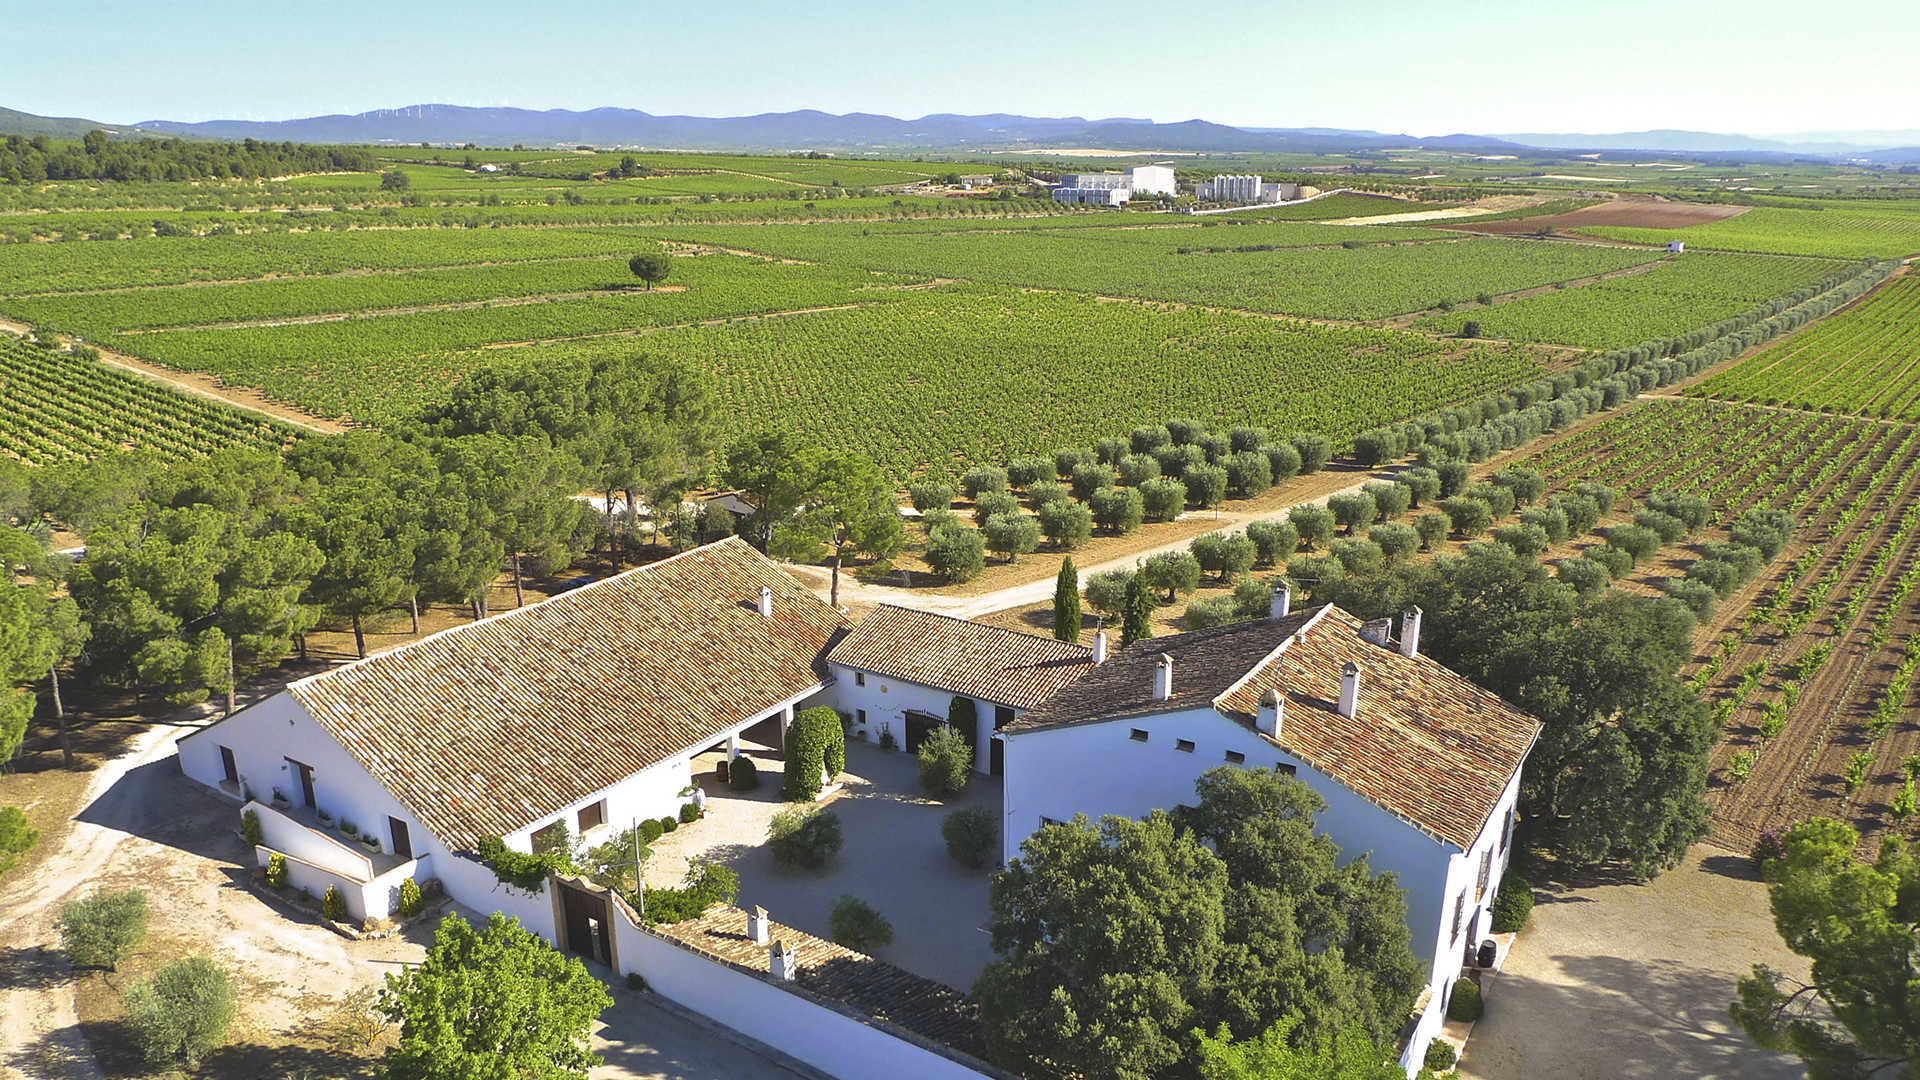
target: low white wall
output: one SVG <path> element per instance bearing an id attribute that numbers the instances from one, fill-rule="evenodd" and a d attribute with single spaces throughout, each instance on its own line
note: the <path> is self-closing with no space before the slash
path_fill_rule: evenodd
<path id="1" fill-rule="evenodd" d="M 1436 993 L 1429 1002 L 1428 1008 L 1418 1019 L 1405 1051 L 1398 1063 L 1410 1078 L 1416 1077 L 1424 1066 L 1425 1055 L 1429 1046 L 1442 1030 L 1445 1020 L 1445 1011 L 1440 994 Z"/>
<path id="2" fill-rule="evenodd" d="M 427 875 L 429 868 L 425 860 L 413 860 L 402 863 L 372 880 L 362 880 L 306 861 L 267 842 L 255 847 L 257 863 L 264 870 L 275 853 L 283 856 L 288 874 L 288 887 L 294 890 L 305 889 L 317 899 L 323 896 L 330 886 L 338 889 L 343 896 L 350 921 L 359 922 L 371 918 L 388 918 L 398 906 L 400 885 L 405 879 L 412 878 L 417 882 Z"/>
<path id="3" fill-rule="evenodd" d="M 636 927 L 621 913 L 614 918 L 615 950 L 622 972 L 639 972 L 654 992 L 842 1080 L 973 1080 L 994 1076 L 849 1015 L 793 987 L 773 983 L 770 976 L 755 976 Z"/>
<path id="4" fill-rule="evenodd" d="M 543 885 L 539 892 L 531 895 L 501 883 L 491 869 L 476 861 L 455 855 L 447 855 L 434 861 L 436 873 L 449 896 L 461 904 L 479 913 L 499 912 L 517 919 L 523 926 L 557 947 L 559 943 L 556 931 L 554 905 L 549 886 Z"/>
<path id="5" fill-rule="evenodd" d="M 247 804 L 243 811 L 254 811 L 261 828 L 261 837 L 263 845 L 355 882 L 365 882 L 373 876 L 372 859 L 363 851 L 356 851 L 344 841 L 329 836 L 283 814 L 271 806 L 255 801 Z"/>

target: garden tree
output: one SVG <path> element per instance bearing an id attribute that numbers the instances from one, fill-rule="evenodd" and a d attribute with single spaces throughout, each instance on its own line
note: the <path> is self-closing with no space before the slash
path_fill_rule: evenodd
<path id="1" fill-rule="evenodd" d="M 841 567 L 848 556 L 862 555 L 875 559 L 888 559 L 900 549 L 903 538 L 894 486 L 871 460 L 854 450 L 809 450 L 799 455 L 794 466 L 802 474 L 798 481 L 803 494 L 802 508 L 776 528 L 770 550 L 774 556 L 813 563 L 824 556 L 831 567 L 830 603 L 837 609 Z"/>
<path id="2" fill-rule="evenodd" d="M 1087 580 L 1085 591 L 1087 605 L 1108 620 L 1119 620 L 1124 616 L 1128 586 L 1137 574 L 1133 571 L 1118 569 L 1096 573 Z"/>
<path id="3" fill-rule="evenodd" d="M 1145 573 L 1138 573 L 1128 583 L 1125 595 L 1120 645 L 1123 648 L 1136 642 L 1152 637 L 1151 618 L 1155 604 L 1149 592 L 1149 585 Z"/>
<path id="4" fill-rule="evenodd" d="M 1082 620 L 1082 608 L 1078 572 L 1070 556 L 1063 560 L 1057 579 L 1053 605 L 1053 634 L 1056 639 L 1067 642 L 1077 642 L 1080 636 Z"/>
<path id="5" fill-rule="evenodd" d="M 979 976 L 972 995 L 979 1004 L 988 1054 L 996 1063 L 1027 1077 L 1101 1077 L 1141 1080 L 1161 1075 L 1186 1057 L 1188 1032 L 1203 1019 L 1188 994 L 1213 979 L 1224 927 L 1225 867 L 1167 816 L 1157 812 L 1144 821 L 1107 816 L 1096 827 L 1081 815 L 1067 825 L 1044 827 L 1023 842 L 1020 855 L 992 878 L 990 933 L 996 957 Z"/>
<path id="6" fill-rule="evenodd" d="M 677 504 L 687 490 L 706 480 L 721 442 L 720 414 L 712 372 L 695 365 L 653 353 L 595 360 L 586 379 L 586 396 L 592 417 L 591 452 L 583 462 L 594 474 L 596 490 L 605 493 L 610 548 L 619 566 L 618 543 L 613 534 L 612 494 L 622 492 L 631 507 L 643 493 L 650 505 Z"/>
<path id="7" fill-rule="evenodd" d="M 1161 552 L 1143 561 L 1136 576 L 1145 582 L 1150 589 L 1167 589 L 1167 603 L 1174 602 L 1178 596 L 1192 593 L 1198 586 L 1203 570 L 1203 564 L 1193 551 Z"/>
<path id="8" fill-rule="evenodd" d="M 1331 542 L 1335 521 L 1333 513 L 1326 506 L 1306 505 L 1293 508 L 1289 513 L 1288 522 L 1294 527 L 1302 549 L 1310 552 L 1326 546 Z"/>
<path id="9" fill-rule="evenodd" d="M 797 437 L 784 432 L 762 432 L 742 437 L 726 449 L 721 470 L 722 482 L 738 492 L 756 509 L 741 533 L 763 552 L 768 550 L 776 525 L 784 522 L 800 509 L 805 499 L 807 475 L 804 459 L 810 449 Z"/>
<path id="10" fill-rule="evenodd" d="M 1060 550 L 1072 550 L 1077 548 L 1090 537 L 1092 528 L 1092 517 L 1090 509 L 1086 505 L 1068 500 L 1061 500 L 1043 505 L 1038 515 L 1043 534 Z"/>
<path id="11" fill-rule="evenodd" d="M 1392 1050 L 1370 1037 L 1363 1025 L 1349 1024 L 1311 1048 L 1294 1047 L 1292 1036 L 1300 1021 L 1290 1016 L 1253 1038 L 1235 1043 L 1230 1029 L 1223 1025 L 1212 1035 L 1196 1031 L 1198 1043 L 1196 1063 L 1200 1080 L 1404 1080 L 1405 1074 L 1393 1059 Z"/>
<path id="12" fill-rule="evenodd" d="M 930 794 L 943 797 L 958 795 L 964 790 L 971 775 L 974 752 L 973 739 L 977 721 L 977 713 L 972 699 L 955 697 L 950 704 L 947 723 L 938 727 L 922 739 L 916 751 L 919 778 L 922 788 Z"/>
<path id="13" fill-rule="evenodd" d="M 572 498 L 578 469 L 571 459 L 538 436 L 478 434 L 448 440 L 441 468 L 459 474 L 469 495 L 477 498 L 486 506 L 489 532 L 505 552 L 514 585 L 516 608 L 524 604 L 523 578 L 530 559 L 535 573 L 549 573 L 570 564 L 580 551 L 573 543 L 576 522 L 592 509 Z"/>
<path id="14" fill-rule="evenodd" d="M 385 191 L 404 191 L 410 187 L 410 175 L 398 168 L 393 168 L 381 173 L 380 188 Z"/>
<path id="15" fill-rule="evenodd" d="M 1335 493 L 1329 497 L 1327 505 L 1337 523 L 1343 526 L 1346 533 L 1351 535 L 1356 527 L 1371 523 L 1377 514 L 1373 496 L 1365 490 L 1359 491 Z"/>
<path id="16" fill-rule="evenodd" d="M 1817 817 L 1793 827 L 1783 838 L 1781 856 L 1763 864 L 1775 925 L 1789 949 L 1811 961 L 1813 983 L 1804 985 L 1763 964 L 1741 979 L 1731 1014 L 1745 1033 L 1762 1047 L 1800 1057 L 1813 1080 L 1913 1075 L 1920 1053 L 1920 1017 L 1913 1009 L 1913 988 L 1920 979 L 1920 906 L 1920 866 L 1904 837 L 1889 833 L 1872 865 L 1854 856 L 1860 839 L 1855 829 L 1829 818 Z"/>
<path id="17" fill-rule="evenodd" d="M 1299 533 L 1289 521 L 1257 520 L 1247 524 L 1245 532 L 1254 545 L 1256 565 L 1273 566 L 1283 561 L 1299 547 Z"/>
<path id="18" fill-rule="evenodd" d="M 1364 492 L 1372 497 L 1378 520 L 1385 522 L 1395 521 L 1407 512 L 1411 506 L 1413 493 L 1411 488 L 1401 483 L 1386 481 L 1367 482 L 1363 488 Z"/>
<path id="19" fill-rule="evenodd" d="M 1029 1076 L 1159 1076 L 1193 1067 L 1201 1057 L 1197 1035 L 1224 1026 L 1261 1032 L 1289 1020 L 1299 1025 L 1298 1042 L 1317 1046 L 1354 1025 L 1381 1043 L 1390 1040 L 1412 1005 L 1422 972 L 1408 944 L 1404 899 L 1392 875 L 1372 875 L 1364 855 L 1340 865 L 1341 852 L 1313 827 L 1326 804 L 1304 784 L 1275 773 L 1222 767 L 1197 782 L 1198 806 L 1136 820 L 1107 816 L 1096 826 L 1083 817 L 1033 833 L 990 888 L 993 960 L 975 986 L 991 1056 Z"/>
<path id="20" fill-rule="evenodd" d="M 1440 494 L 1440 476 L 1434 469 L 1426 467 L 1414 467 L 1402 471 L 1396 478 L 1396 482 L 1410 491 L 1410 509 L 1417 509 L 1425 502 L 1438 498 Z"/>
<path id="21" fill-rule="evenodd" d="M 90 631 L 79 660 L 81 673 L 109 685 L 162 693 L 169 705 L 193 704 L 220 690 L 231 696 L 237 680 L 278 663 L 291 651 L 293 639 L 312 627 L 319 613 L 305 598 L 306 587 L 323 562 L 319 549 L 291 528 L 299 480 L 274 454 L 227 449 L 196 462 L 179 464 L 151 478 L 150 501 L 123 510 L 88 536 L 88 557 L 75 567 L 68 586 Z"/>
<path id="22" fill-rule="evenodd" d="M 76 967 L 93 967 L 115 970 L 120 959 L 145 938 L 149 913 L 146 893 L 138 888 L 97 892 L 83 900 L 70 901 L 62 906 L 59 917 L 59 932 L 70 964 Z"/>
<path id="23" fill-rule="evenodd" d="M 823 781 L 830 783 L 845 767 L 845 733 L 837 714 L 831 708 L 816 706 L 798 712 L 789 727 L 786 739 L 786 768 L 783 774 L 783 792 L 789 800 L 811 800 L 819 794 Z"/>
<path id="24" fill-rule="evenodd" d="M 911 504 L 915 510 L 923 514 L 931 510 L 939 509 L 944 510 L 950 508 L 957 490 L 952 485 L 935 481 L 910 484 L 909 495 Z"/>
<path id="25" fill-rule="evenodd" d="M 1093 492 L 1090 501 L 1090 511 L 1095 522 L 1114 534 L 1119 535 L 1129 533 L 1137 529 L 1144 519 L 1144 504 L 1142 493 L 1136 488 L 1108 487 Z"/>
<path id="26" fill-rule="evenodd" d="M 307 597 L 330 613 L 348 618 L 353 632 L 357 656 L 366 658 L 363 618 L 400 607 L 414 593 L 409 584 L 423 533 L 416 516 L 419 503 L 376 479 L 356 478 L 323 485 L 315 496 L 302 505 L 295 528 L 319 550 L 323 560 L 309 585 Z"/>
<path id="27" fill-rule="evenodd" d="M 563 956 L 511 918 L 496 913 L 478 930 L 457 915 L 442 920 L 423 963 L 387 977 L 377 1007 L 400 1028 L 398 1044 L 388 1049 L 379 1069 L 384 1080 L 440 1080 L 451 1077 L 502 1078 L 512 1077 L 585 1078 L 599 1060 L 586 1046 L 593 1022 L 613 1002 L 603 985 L 574 957 Z"/>
<path id="28" fill-rule="evenodd" d="M 655 284 L 667 279 L 671 270 L 671 257 L 661 251 L 637 253 L 629 259 L 628 264 L 631 274 L 645 282 L 648 291 Z"/>
<path id="29" fill-rule="evenodd" d="M 1196 537 L 1190 544 L 1191 554 L 1203 570 L 1216 573 L 1223 584 L 1232 582 L 1249 571 L 1257 558 L 1257 544 L 1243 533 L 1228 533 L 1214 532 Z"/>
<path id="30" fill-rule="evenodd" d="M 38 832 L 28 822 L 23 812 L 14 806 L 0 806 L 0 877 L 4 875 L 18 863 L 20 856 L 37 844 Z"/>
<path id="31" fill-rule="evenodd" d="M 1479 499 L 1463 495 L 1458 495 L 1443 500 L 1440 505 L 1452 529 L 1464 539 L 1470 539 L 1483 534 L 1495 518 L 1489 506 Z"/>
<path id="32" fill-rule="evenodd" d="M 1383 617 L 1417 603 L 1424 611 L 1421 650 L 1541 720 L 1543 728 L 1522 775 L 1520 807 L 1528 841 L 1570 866 L 1588 866 L 1618 858 L 1643 878 L 1674 865 L 1705 831 L 1706 760 L 1717 733 L 1709 710 L 1677 675 L 1690 656 L 1694 619 L 1677 600 L 1611 592 L 1584 601 L 1570 584 L 1555 580 L 1537 561 L 1489 543 L 1424 564 L 1405 564 L 1316 586 L 1314 602 L 1330 601 L 1362 618 Z"/>
<path id="33" fill-rule="evenodd" d="M 152 977 L 130 986 L 125 996 L 126 1021 L 149 1064 L 167 1065 L 178 1061 L 193 1070 L 208 1051 L 222 1043 L 237 1009 L 230 979 L 222 969 L 205 957 L 193 956 L 174 960 L 159 969 Z"/>
<path id="34" fill-rule="evenodd" d="M 961 583 L 974 579 L 985 567 L 985 541 L 980 531 L 955 524 L 948 524 L 930 530 L 924 556 L 930 568 L 951 583 Z"/>
<path id="35" fill-rule="evenodd" d="M 1039 521 L 1033 516 L 1016 511 L 1005 513 L 997 513 L 989 517 L 982 529 L 986 546 L 1011 564 L 1019 555 L 1033 552 L 1039 545 L 1041 530 Z"/>
<path id="36" fill-rule="evenodd" d="M 51 552 L 43 539 L 10 525 L 0 524 L 0 583 L 9 586 L 0 590 L 0 764 L 11 760 L 18 753 L 35 705 L 35 695 L 25 687 L 44 677 L 48 678 L 64 767 L 72 768 L 73 761 L 60 685 L 59 665 L 75 658 L 88 639 L 88 630 L 72 597 L 64 594 L 64 579 L 70 567 L 68 560 Z"/>
<path id="37" fill-rule="evenodd" d="M 1217 465 L 1203 464 L 1187 468 L 1181 476 L 1189 498 L 1198 506 L 1204 508 L 1214 508 L 1224 497 L 1227 490 L 1228 476 L 1226 469 Z"/>
<path id="38" fill-rule="evenodd" d="M 1139 489 L 1142 500 L 1143 515 L 1148 520 L 1158 522 L 1175 520 L 1184 509 L 1187 499 L 1187 489 L 1182 481 L 1168 477 L 1161 477 L 1144 482 Z"/>

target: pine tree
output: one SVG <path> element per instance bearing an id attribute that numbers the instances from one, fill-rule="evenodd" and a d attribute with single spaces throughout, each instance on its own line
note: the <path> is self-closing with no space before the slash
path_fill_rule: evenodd
<path id="1" fill-rule="evenodd" d="M 1127 588 L 1121 638 L 1121 648 L 1152 637 L 1151 616 L 1155 605 L 1144 575 L 1136 574 L 1128 584 Z"/>
<path id="2" fill-rule="evenodd" d="M 1067 642 L 1078 642 L 1083 622 L 1078 573 L 1070 556 L 1063 560 L 1057 581 L 1054 602 L 1054 636 L 1059 640 Z"/>

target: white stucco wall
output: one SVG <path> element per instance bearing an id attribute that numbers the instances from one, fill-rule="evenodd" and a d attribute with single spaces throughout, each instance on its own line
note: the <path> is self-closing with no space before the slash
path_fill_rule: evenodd
<path id="1" fill-rule="evenodd" d="M 1405 893 L 1413 953 L 1427 960 L 1436 1017 L 1446 989 L 1458 975 L 1465 940 L 1485 937 L 1487 915 L 1508 854 L 1496 853 L 1486 892 L 1475 902 L 1473 895 L 1481 852 L 1499 844 L 1502 825 L 1517 795 L 1518 775 L 1511 780 L 1500 805 L 1468 853 L 1434 839 L 1210 708 L 1022 733 L 1006 739 L 1002 838 L 1009 858 L 1045 818 L 1066 822 L 1079 812 L 1094 818 L 1109 814 L 1135 818 L 1195 800 L 1194 784 L 1201 774 L 1225 763 L 1228 750 L 1245 755 L 1244 767 L 1295 766 L 1297 776 L 1328 802 L 1317 826 L 1341 847 L 1343 859 L 1366 854 L 1373 871 L 1393 871 Z M 1463 887 L 1470 893 L 1459 937 L 1451 934 L 1453 901 Z M 1438 1027 L 1437 1019 L 1424 1018 L 1416 1033 L 1419 1055 Z M 1145 743 L 1130 738 L 1135 728 L 1148 732 Z M 1182 738 L 1194 743 L 1191 753 L 1175 748 Z"/>
<path id="2" fill-rule="evenodd" d="M 878 745 L 882 724 L 888 725 L 902 750 L 906 747 L 906 711 L 919 711 L 945 719 L 955 694 L 950 691 L 868 672 L 862 687 L 857 670 L 838 664 L 830 664 L 835 680 L 827 695 L 836 710 L 854 718 L 854 738 L 864 731 L 867 742 Z M 974 771 L 985 774 L 990 771 L 990 757 L 996 709 L 1002 704 L 975 697 L 976 729 L 974 733 Z M 864 724 L 859 720 L 862 709 L 867 716 Z M 1024 710 L 1015 710 L 1016 717 Z"/>
<path id="3" fill-rule="evenodd" d="M 652 991 L 841 1080 L 978 1080 L 987 1074 L 771 982 L 770 977 L 755 976 L 634 927 L 622 914 L 614 915 L 615 953 L 622 971 L 642 974 Z"/>

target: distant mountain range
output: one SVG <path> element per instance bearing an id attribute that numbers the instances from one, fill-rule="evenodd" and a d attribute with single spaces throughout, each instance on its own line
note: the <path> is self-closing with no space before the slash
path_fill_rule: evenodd
<path id="1" fill-rule="evenodd" d="M 1695 155 L 1858 157 L 1895 162 L 1917 160 L 1920 131 L 1811 133 L 1788 140 L 1663 129 L 1619 134 L 1457 134 L 1427 137 L 1323 127 L 1280 128 L 1227 126 L 1199 119 L 1167 124 L 1139 118 L 1032 117 L 1013 114 L 934 114 L 911 120 L 869 113 L 836 114 L 807 110 L 734 117 L 656 115 L 634 109 L 548 110 L 425 104 L 402 108 L 274 121 L 219 120 L 189 123 L 155 119 L 129 125 L 39 116 L 0 108 L 0 132 L 73 138 L 96 126 L 115 134 L 223 139 L 253 138 L 318 143 L 383 143 L 587 145 L 708 150 L 823 150 L 901 152 L 1110 148 L 1150 152 L 1271 153 L 1340 153 L 1416 147 L 1477 153 L 1526 155 L 1531 151 L 1673 153 Z"/>

